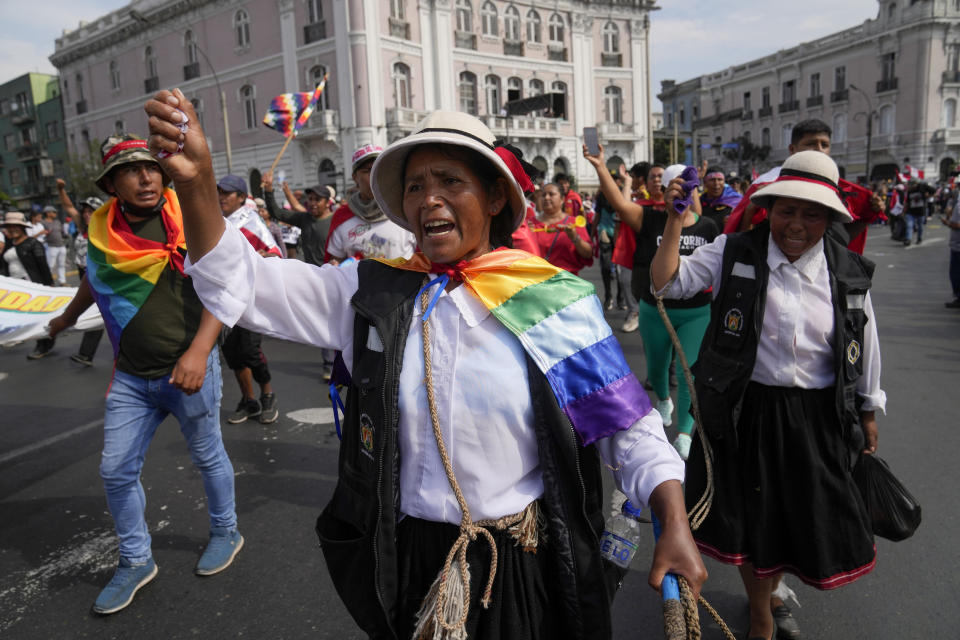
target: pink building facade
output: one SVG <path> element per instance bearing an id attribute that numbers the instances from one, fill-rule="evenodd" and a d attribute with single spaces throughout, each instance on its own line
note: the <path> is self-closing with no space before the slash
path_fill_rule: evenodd
<path id="1" fill-rule="evenodd" d="M 366 143 L 386 144 L 409 133 L 425 114 L 436 109 L 453 109 L 476 114 L 549 176 L 559 171 L 573 173 L 585 187 L 596 183 L 595 176 L 580 154 L 580 132 L 584 126 L 598 126 L 612 164 L 650 158 L 649 13 L 656 8 L 652 0 L 513 2 L 500 0 L 203 0 L 138 0 L 58 38 L 51 61 L 60 71 L 67 139 L 71 152 L 80 153 L 117 130 L 145 135 L 144 100 L 159 88 L 179 87 L 196 105 L 220 175 L 230 168 L 259 189 L 259 173 L 269 166 L 285 139 L 260 123 L 272 97 L 288 91 L 311 91 L 326 72 L 330 76 L 322 104 L 277 167 L 293 185 L 328 184 L 349 187 L 349 157 L 355 148 Z M 508 117 L 506 102 L 544 94 L 558 94 L 544 110 Z"/>

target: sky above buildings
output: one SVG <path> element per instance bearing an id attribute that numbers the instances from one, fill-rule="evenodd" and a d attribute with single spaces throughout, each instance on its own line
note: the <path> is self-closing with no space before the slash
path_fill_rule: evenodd
<path id="1" fill-rule="evenodd" d="M 658 0 L 662 9 L 652 14 L 651 43 L 651 90 L 655 96 L 663 79 L 685 80 L 707 72 L 712 72 L 859 24 L 877 14 L 878 0 L 727 0 Z M 48 58 L 54 48 L 54 40 L 66 29 L 75 29 L 82 20 L 89 21 L 129 3 L 117 0 L 43 0 L 31 3 L 2 0 L 0 4 L 0 84 L 29 71 L 56 73 Z M 654 100 L 654 111 L 660 111 L 659 101 Z"/>

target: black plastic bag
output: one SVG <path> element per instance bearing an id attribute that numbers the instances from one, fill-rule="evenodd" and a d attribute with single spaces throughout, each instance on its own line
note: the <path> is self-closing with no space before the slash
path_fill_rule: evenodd
<path id="1" fill-rule="evenodd" d="M 862 454 L 852 472 L 853 478 L 865 503 L 874 534 L 892 541 L 900 541 L 910 537 L 921 523 L 921 507 L 917 500 L 893 474 L 886 462 L 877 456 Z"/>

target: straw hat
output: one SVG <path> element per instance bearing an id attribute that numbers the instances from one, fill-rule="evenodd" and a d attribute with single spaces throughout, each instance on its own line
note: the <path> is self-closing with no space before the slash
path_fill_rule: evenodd
<path id="1" fill-rule="evenodd" d="M 464 113 L 445 111 L 436 111 L 429 114 L 419 125 L 414 133 L 391 144 L 379 155 L 372 168 L 371 183 L 373 194 L 382 211 L 393 222 L 412 232 L 402 211 L 404 166 L 410 153 L 418 146 L 426 144 L 440 144 L 465 147 L 478 153 L 488 160 L 507 181 L 509 188 L 508 196 L 513 218 L 513 230 L 520 225 L 526 213 L 526 206 L 522 188 L 506 163 L 495 150 L 495 137 L 479 119 Z"/>
<path id="2" fill-rule="evenodd" d="M 774 200 L 781 197 L 803 200 L 821 204 L 830 210 L 831 219 L 846 223 L 853 221 L 852 217 L 839 196 L 839 173 L 835 162 L 827 155 L 818 151 L 809 150 L 796 153 L 788 157 L 783 164 L 778 178 L 754 193 L 751 197 L 751 202 L 760 207 L 770 209 Z"/>
<path id="3" fill-rule="evenodd" d="M 107 192 L 103 179 L 115 168 L 122 165 L 145 161 L 159 164 L 156 159 L 149 151 L 146 141 L 128 133 L 122 136 L 116 135 L 108 137 L 101 146 L 102 163 L 103 167 L 95 182 L 100 189 Z M 161 170 L 163 177 L 163 184 L 167 185 L 170 181 L 169 177 Z"/>

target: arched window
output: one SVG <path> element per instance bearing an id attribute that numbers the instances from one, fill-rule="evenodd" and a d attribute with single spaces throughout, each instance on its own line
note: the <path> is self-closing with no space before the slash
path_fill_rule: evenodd
<path id="1" fill-rule="evenodd" d="M 145 58 L 146 74 L 147 78 L 154 78 L 158 76 L 157 59 L 154 53 L 152 46 L 147 46 L 145 49 Z"/>
<path id="2" fill-rule="evenodd" d="M 565 174 L 569 174 L 568 164 L 565 158 L 559 157 L 553 162 L 553 175 L 561 173 Z"/>
<path id="3" fill-rule="evenodd" d="M 550 114 L 553 117 L 563 119 L 565 120 L 567 116 L 566 108 L 567 98 L 567 86 L 564 82 L 558 81 L 554 81 L 551 86 L 551 93 L 563 94 L 559 104 L 554 104 Z"/>
<path id="4" fill-rule="evenodd" d="M 472 6 L 469 0 L 456 0 L 456 30 L 463 32 L 472 32 Z"/>
<path id="5" fill-rule="evenodd" d="M 328 69 L 323 65 L 316 65 L 309 70 L 308 77 L 308 90 L 312 92 L 322 81 Z M 331 79 L 328 78 L 325 88 L 321 96 L 316 105 L 316 109 L 320 111 L 326 111 L 329 107 L 329 97 L 331 86 Z"/>
<path id="6" fill-rule="evenodd" d="M 486 110 L 489 115 L 499 115 L 500 111 L 500 98 L 501 82 L 499 77 L 491 74 L 486 76 L 484 85 L 486 104 Z"/>
<path id="7" fill-rule="evenodd" d="M 761 130 L 761 146 L 766 147 L 770 147 L 770 129 L 766 127 Z"/>
<path id="8" fill-rule="evenodd" d="M 946 128 L 955 128 L 956 124 L 956 118 L 957 100 L 951 98 L 946 100 L 945 99 L 943 111 L 943 126 Z"/>
<path id="9" fill-rule="evenodd" d="M 459 74 L 459 80 L 458 84 L 460 96 L 460 111 L 473 115 L 477 115 L 477 82 L 476 75 L 468 71 L 464 71 Z"/>
<path id="10" fill-rule="evenodd" d="M 308 16 L 309 24 L 315 24 L 321 22 L 323 19 L 323 14 L 321 0 L 307 0 Z"/>
<path id="11" fill-rule="evenodd" d="M 198 60 L 198 55 L 196 39 L 192 30 L 187 30 L 184 36 L 184 41 L 186 53 L 187 64 L 195 64 Z"/>
<path id="12" fill-rule="evenodd" d="M 548 27 L 548 40 L 551 42 L 563 42 L 564 38 L 564 21 L 559 13 L 555 13 L 550 16 Z"/>
<path id="13" fill-rule="evenodd" d="M 542 43 L 542 22 L 539 13 L 533 9 L 530 9 L 526 16 L 526 27 L 527 41 L 531 43 Z"/>
<path id="14" fill-rule="evenodd" d="M 511 5 L 505 11 L 504 21 L 505 39 L 512 41 L 521 41 L 521 23 L 520 14 L 518 10 L 515 6 Z"/>
<path id="15" fill-rule="evenodd" d="M 606 121 L 610 123 L 622 124 L 622 92 L 620 88 L 616 86 L 611 85 L 604 88 L 604 105 Z"/>
<path id="16" fill-rule="evenodd" d="M 411 82 L 411 72 L 410 67 L 403 63 L 398 63 L 393 64 L 392 77 L 394 86 L 395 102 L 397 107 L 408 109 L 412 107 Z"/>
<path id="17" fill-rule="evenodd" d="M 523 83 L 520 77 L 510 77 L 507 81 L 507 100 L 510 101 L 521 99 L 523 96 Z"/>
<path id="18" fill-rule="evenodd" d="M 893 105 L 885 105 L 879 109 L 879 133 L 882 135 L 889 135 L 894 133 L 895 113 Z"/>
<path id="19" fill-rule="evenodd" d="M 888 7 L 888 16 L 889 18 L 893 18 L 895 14 L 896 10 L 896 4 L 895 2 L 891 2 Z"/>
<path id="20" fill-rule="evenodd" d="M 125 129 L 124 120 L 116 120 L 114 124 L 114 135 L 120 136 L 124 134 Z"/>
<path id="21" fill-rule="evenodd" d="M 78 101 L 83 102 L 85 99 L 84 95 L 83 82 L 83 78 L 81 73 L 77 73 L 75 78 L 77 89 Z"/>
<path id="22" fill-rule="evenodd" d="M 619 53 L 619 30 L 615 23 L 611 21 L 608 21 L 603 28 L 603 53 Z"/>
<path id="23" fill-rule="evenodd" d="M 243 108 L 245 128 L 249 130 L 257 128 L 258 117 L 255 100 L 255 91 L 252 85 L 243 85 L 240 90 L 240 96 Z"/>
<path id="24" fill-rule="evenodd" d="M 117 60 L 111 60 L 109 64 L 109 71 L 111 87 L 114 90 L 118 90 L 121 88 L 120 83 L 120 75 Z"/>
<path id="25" fill-rule="evenodd" d="M 529 89 L 529 95 L 532 96 L 543 95 L 544 91 L 544 83 L 538 79 L 534 78 L 529 81 L 528 85 Z"/>
<path id="26" fill-rule="evenodd" d="M 847 115 L 844 113 L 839 113 L 834 115 L 833 122 L 832 142 L 837 143 L 845 142 L 847 137 Z"/>
<path id="27" fill-rule="evenodd" d="M 483 4 L 481 9 L 482 31 L 483 35 L 488 36 L 498 36 L 498 16 L 496 7 L 492 2 L 488 1 Z"/>
<path id="28" fill-rule="evenodd" d="M 241 9 L 234 14 L 234 19 L 235 42 L 237 47 L 247 47 L 250 43 L 250 22 L 248 13 L 245 10 Z"/>

